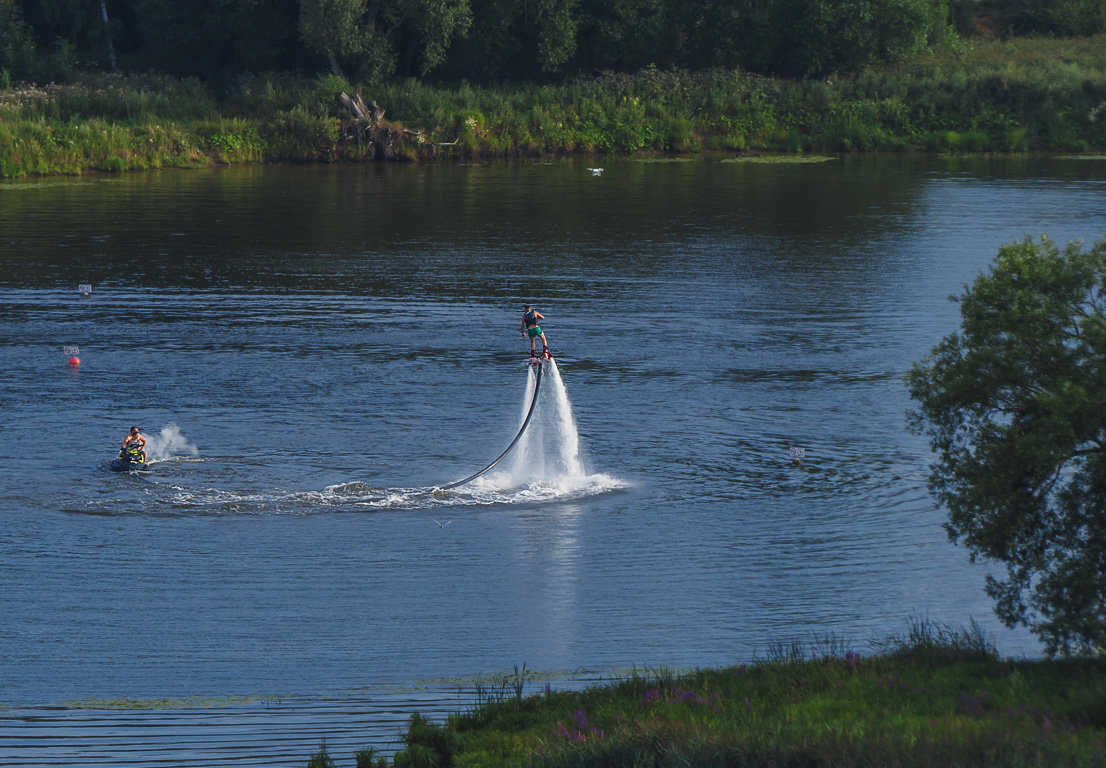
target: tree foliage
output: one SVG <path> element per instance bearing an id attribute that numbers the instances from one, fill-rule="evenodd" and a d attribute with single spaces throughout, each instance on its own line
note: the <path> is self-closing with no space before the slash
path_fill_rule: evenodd
<path id="1" fill-rule="evenodd" d="M 911 393 L 920 408 L 910 416 L 914 428 L 930 436 L 937 458 L 931 469 L 930 488 L 949 513 L 946 529 L 951 540 L 965 545 L 972 554 L 1006 565 L 1005 578 L 988 577 L 986 591 L 995 601 L 997 614 L 1008 626 L 1027 625 L 1040 637 L 1049 653 L 1106 653 L 1106 240 L 1085 251 L 1073 243 L 1061 250 L 1047 238 L 1002 246 L 990 272 L 982 275 L 960 296 L 961 330 L 947 337 L 908 374 Z"/>
<path id="2" fill-rule="evenodd" d="M 739 68 L 756 74 L 819 78 L 854 72 L 876 62 L 894 61 L 946 40 L 952 20 L 964 31 L 972 29 L 981 13 L 1000 32 L 1076 35 L 1106 31 L 1106 0 L 516 0 L 0 0 L 0 67 L 16 77 L 66 78 L 74 68 L 107 69 L 111 42 L 123 72 L 193 76 L 223 85 L 244 74 L 290 71 L 312 74 L 331 68 L 354 80 L 371 81 L 389 75 L 483 82 L 560 79 L 609 71 L 635 72 L 645 68 L 698 70 Z"/>
<path id="3" fill-rule="evenodd" d="M 1000 33 L 1017 35 L 1036 34 L 1047 34 L 1067 37 L 1100 34 L 1106 31 L 1106 0 L 955 0 L 959 5 L 971 7 L 971 13 L 982 19 L 987 19 Z"/>
<path id="4" fill-rule="evenodd" d="M 35 47 L 29 30 L 23 19 L 22 8 L 13 0 L 0 0 L 0 71 L 8 72 L 8 76 L 27 77 L 32 73 L 34 65 Z"/>
<path id="5" fill-rule="evenodd" d="M 0 18 L 26 18 L 24 27 L 10 27 L 42 54 L 57 42 L 86 68 L 106 67 L 109 33 L 124 71 L 157 72 L 225 81 L 247 72 L 336 69 L 355 79 L 372 79 L 383 75 L 422 76 L 433 71 L 445 78 L 487 80 L 547 78 L 552 74 L 592 74 L 602 70 L 633 71 L 652 65 L 663 68 L 739 67 L 764 74 L 821 75 L 917 51 L 947 20 L 946 0 L 187 0 L 105 0 L 111 24 L 103 23 L 100 0 L 0 0 Z"/>
<path id="6" fill-rule="evenodd" d="M 467 33 L 472 21 L 469 0 L 300 0 L 299 29 L 306 47 L 325 56 L 335 69 L 345 69 L 356 78 L 374 80 L 393 73 L 398 67 L 424 75 L 442 62 L 453 39 Z"/>

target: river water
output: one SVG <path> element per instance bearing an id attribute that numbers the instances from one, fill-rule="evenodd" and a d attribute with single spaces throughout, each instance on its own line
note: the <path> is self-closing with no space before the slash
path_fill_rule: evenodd
<path id="1" fill-rule="evenodd" d="M 559 685 L 641 665 L 678 668 L 746 662 L 776 643 L 834 633 L 864 653 L 869 640 L 904 630 L 912 614 L 956 625 L 979 620 L 1006 654 L 1037 654 L 1032 636 L 1000 627 L 981 588 L 988 568 L 948 543 L 925 485 L 928 446 L 905 429 L 905 371 L 958 322 L 952 295 L 986 266 L 1001 243 L 1046 232 L 1060 242 L 1106 235 L 1106 161 L 1031 158 L 956 160 L 907 156 L 796 164 L 609 160 L 598 177 L 582 162 L 246 168 L 0 183 L 0 764 L 17 765 L 301 765 L 322 736 L 345 763 L 360 745 L 393 742 L 410 710 L 455 711 L 473 677 L 523 665 Z M 540 309 L 553 355 L 522 449 L 473 484 L 432 490 L 475 472 L 502 452 L 519 427 L 534 381 L 518 326 L 524 301 Z M 156 464 L 142 475 L 106 470 L 130 424 L 144 429 Z M 80 367 L 67 365 L 66 345 L 79 346 Z M 790 448 L 806 452 L 802 468 L 791 465 Z"/>

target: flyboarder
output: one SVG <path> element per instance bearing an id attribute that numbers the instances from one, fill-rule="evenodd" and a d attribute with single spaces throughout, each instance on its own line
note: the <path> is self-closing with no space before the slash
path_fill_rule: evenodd
<path id="1" fill-rule="evenodd" d="M 535 339 L 540 337 L 543 346 L 542 357 L 546 359 L 550 359 L 550 355 L 546 337 L 537 321 L 545 319 L 544 315 L 533 309 L 528 303 L 524 307 L 524 313 L 521 323 L 521 335 L 524 337 L 528 336 L 530 341 L 531 357 L 535 357 Z"/>

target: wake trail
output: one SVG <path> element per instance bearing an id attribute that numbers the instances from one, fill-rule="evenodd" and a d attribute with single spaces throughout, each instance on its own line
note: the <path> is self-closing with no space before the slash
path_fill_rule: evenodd
<path id="1" fill-rule="evenodd" d="M 193 487 L 152 477 L 147 480 L 155 490 L 157 510 L 164 514 L 257 515 L 273 514 L 302 515 L 324 512 L 362 512 L 504 505 L 573 500 L 625 488 L 628 484 L 610 475 L 590 472 L 583 456 L 580 438 L 565 383 L 555 360 L 548 360 L 544 372 L 529 364 L 521 401 L 518 432 L 505 451 L 486 468 L 463 479 L 438 486 L 418 487 L 383 487 L 357 480 L 328 485 L 320 490 L 292 491 Z M 176 424 L 169 424 L 157 436 L 148 438 L 148 452 L 159 461 L 201 461 L 198 448 L 185 439 Z"/>

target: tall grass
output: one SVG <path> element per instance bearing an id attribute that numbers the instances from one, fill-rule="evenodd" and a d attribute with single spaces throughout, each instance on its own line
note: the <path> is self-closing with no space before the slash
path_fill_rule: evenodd
<path id="1" fill-rule="evenodd" d="M 830 635 L 809 642 L 771 646 L 765 658 L 756 664 L 682 674 L 647 669 L 582 692 L 546 692 L 530 697 L 502 696 L 438 726 L 416 717 L 393 764 L 407 768 L 438 766 L 539 766 L 543 768 L 642 766 L 653 768 L 739 766 L 747 768 L 790 766 L 1034 766 L 1091 768 L 1106 763 L 1106 660 L 1025 661 L 1001 660 L 977 624 L 960 630 L 917 618 L 906 632 L 876 642 L 880 654 L 862 657 L 845 639 Z"/>

